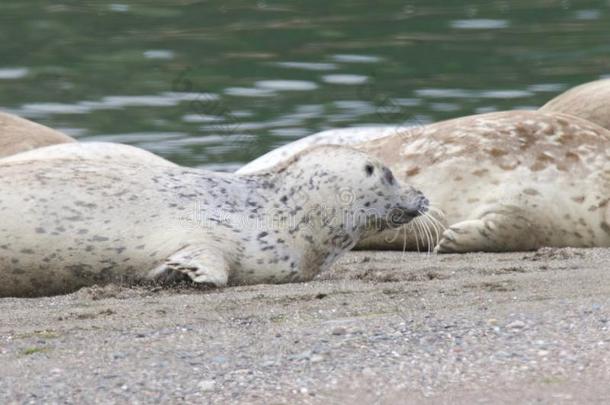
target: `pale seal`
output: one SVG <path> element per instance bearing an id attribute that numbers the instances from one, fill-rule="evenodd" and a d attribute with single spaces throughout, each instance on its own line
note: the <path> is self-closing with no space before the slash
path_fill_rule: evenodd
<path id="1" fill-rule="evenodd" d="M 115 280 L 133 280 L 160 277 L 168 273 L 186 274 L 195 282 L 221 286 L 229 284 L 275 283 L 308 280 L 329 267 L 337 258 L 360 240 L 388 227 L 400 226 L 426 210 L 427 202 L 421 193 L 409 186 L 401 187 L 390 171 L 375 159 L 350 147 L 322 146 L 301 153 L 274 170 L 257 175 L 239 176 L 178 167 L 135 165 L 73 159 L 48 159 L 0 164 L 0 296 L 32 296 L 65 293 L 83 286 Z"/>
<path id="2" fill-rule="evenodd" d="M 237 174 L 244 174 L 253 173 L 268 169 L 282 161 L 291 157 L 296 154 L 313 146 L 320 145 L 340 145 L 349 146 L 395 134 L 409 128 L 398 126 L 369 126 L 365 127 L 356 127 L 326 130 L 297 140 L 281 146 L 268 152 L 245 165 L 236 171 Z"/>
<path id="3" fill-rule="evenodd" d="M 67 135 L 44 126 L 8 113 L 0 112 L 0 158 L 22 152 L 49 145 L 75 142 L 75 140 Z"/>
<path id="4" fill-rule="evenodd" d="M 579 117 L 590 121 L 610 130 L 610 79 L 604 79 L 583 84 L 570 89 L 554 98 L 541 107 L 539 111 L 546 112 L 554 112 L 563 113 Z"/>
<path id="5" fill-rule="evenodd" d="M 422 190 L 430 200 L 436 220 L 426 224 L 420 222 L 420 237 L 393 237 L 386 233 L 362 241 L 357 247 L 374 249 L 393 248 L 423 249 L 436 247 L 439 252 L 499 251 L 530 250 L 545 246 L 572 247 L 610 246 L 610 131 L 586 120 L 567 115 L 529 111 L 511 111 L 470 116 L 410 129 L 353 146 L 377 158 L 392 170 L 398 178 Z M 247 164 L 239 173 L 253 172 Z M 273 163 L 263 157 L 258 161 L 268 165 Z"/>
<path id="6" fill-rule="evenodd" d="M 22 161 L 31 161 L 49 159 L 75 159 L 85 161 L 92 161 L 96 160 L 108 163 L 130 163 L 148 166 L 163 166 L 176 167 L 177 165 L 159 156 L 140 148 L 128 145 L 108 142 L 88 142 L 78 143 L 74 142 L 47 146 L 5 157 L 0 159 L 0 164 L 3 164 Z"/>

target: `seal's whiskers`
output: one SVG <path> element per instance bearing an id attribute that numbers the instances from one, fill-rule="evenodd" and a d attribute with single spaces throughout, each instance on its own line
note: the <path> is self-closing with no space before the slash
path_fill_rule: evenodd
<path id="1" fill-rule="evenodd" d="M 423 227 L 426 238 L 426 249 L 429 254 L 430 247 L 429 249 L 429 247 L 432 241 L 431 242 L 432 237 L 430 232 L 428 224 L 425 222 L 421 222 L 422 227 Z"/>
<path id="2" fill-rule="evenodd" d="M 429 214 L 425 213 L 423 216 L 426 221 L 428 221 L 427 223 L 432 230 L 431 232 L 432 242 L 434 242 L 434 246 L 437 246 L 436 245 L 440 239 L 440 236 L 436 225 Z M 432 246 L 429 246 L 428 250 L 430 253 L 430 249 Z M 434 232 L 434 236 L 432 235 L 432 231 Z"/>
<path id="3" fill-rule="evenodd" d="M 403 227 L 403 247 L 402 252 L 401 259 L 403 259 L 406 251 L 407 245 L 407 227 Z"/>
<path id="4" fill-rule="evenodd" d="M 418 233 L 420 232 L 418 224 L 418 219 L 417 219 L 413 221 L 412 220 L 413 228 L 415 228 L 413 231 L 415 237 L 416 247 L 418 254 L 420 251 L 419 242 L 419 238 L 420 234 Z"/>
<path id="5" fill-rule="evenodd" d="M 434 245 L 435 247 L 439 242 L 443 232 L 446 228 L 441 222 L 428 213 L 426 213 L 422 215 L 424 216 L 426 220 L 428 220 L 433 229 L 435 234 Z M 443 229 L 441 230 L 443 231 L 439 232 L 439 228 Z"/>
<path id="6" fill-rule="evenodd" d="M 446 226 L 444 224 L 441 220 L 445 220 L 446 215 L 444 213 L 441 209 L 434 207 L 432 207 L 427 210 L 429 211 L 424 214 L 428 217 L 440 227 L 443 231 L 446 230 Z M 440 219 L 435 216 L 436 215 L 432 215 L 432 212 L 440 217 Z"/>

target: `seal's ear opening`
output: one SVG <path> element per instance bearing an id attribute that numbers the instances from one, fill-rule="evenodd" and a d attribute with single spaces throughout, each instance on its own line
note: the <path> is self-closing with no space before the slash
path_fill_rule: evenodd
<path id="1" fill-rule="evenodd" d="M 371 164 L 366 164 L 364 169 L 367 175 L 367 176 L 371 176 L 374 172 L 374 166 Z"/>

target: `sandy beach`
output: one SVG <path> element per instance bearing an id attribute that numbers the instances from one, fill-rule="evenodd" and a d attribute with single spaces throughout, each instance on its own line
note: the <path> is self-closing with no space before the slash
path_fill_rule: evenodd
<path id="1" fill-rule="evenodd" d="M 357 399 L 363 403 L 473 403 L 535 403 L 609 402 L 610 398 L 610 270 L 610 249 L 543 249 L 537 252 L 500 254 L 434 255 L 393 252 L 352 252 L 319 279 L 308 283 L 227 288 L 223 290 L 202 290 L 187 286 L 168 288 L 112 286 L 86 288 L 67 296 L 33 299 L 0 299 L 0 391 L 6 403 L 145 403 L 150 401 L 200 403 L 348 403 Z"/>
<path id="2" fill-rule="evenodd" d="M 111 286 L 86 288 L 70 295 L 35 299 L 0 299 L 0 395 L 5 403 L 143 403 L 154 402 L 216 403 L 317 404 L 364 403 L 606 403 L 610 402 L 610 249 L 545 249 L 535 252 L 500 254 L 433 255 L 395 252 L 351 252 L 329 272 L 306 284 L 266 285 L 209 290 L 180 285 L 174 288 Z"/>

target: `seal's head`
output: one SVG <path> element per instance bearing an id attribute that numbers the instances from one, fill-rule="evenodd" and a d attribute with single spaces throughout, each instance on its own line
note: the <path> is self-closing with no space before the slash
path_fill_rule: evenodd
<path id="1" fill-rule="evenodd" d="M 322 223 L 329 227 L 342 230 L 357 240 L 388 228 L 394 228 L 407 223 L 427 210 L 428 201 L 421 192 L 410 186 L 401 185 L 395 178 L 390 170 L 376 159 L 360 151 L 344 146 L 325 145 L 313 147 L 302 152 L 275 169 L 283 175 L 283 182 L 292 193 L 288 198 L 299 196 L 307 211 L 318 217 L 322 215 Z"/>

